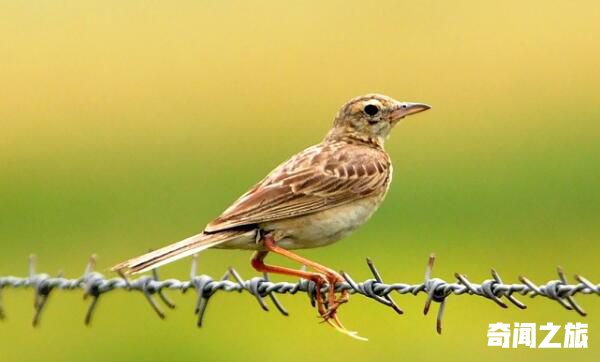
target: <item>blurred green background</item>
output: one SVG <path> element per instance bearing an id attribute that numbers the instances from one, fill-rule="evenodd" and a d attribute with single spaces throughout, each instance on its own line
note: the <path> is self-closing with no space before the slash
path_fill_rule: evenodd
<path id="1" fill-rule="evenodd" d="M 90 253 L 99 253 L 99 269 L 108 276 L 107 268 L 118 261 L 196 233 L 240 194 L 288 156 L 322 139 L 339 107 L 351 97 L 376 91 L 403 100 L 430 103 L 434 109 L 400 124 L 386 145 L 395 165 L 395 178 L 389 197 L 369 224 L 343 241 L 326 248 L 303 251 L 304 255 L 351 273 L 357 280 L 370 277 L 363 258 L 372 257 L 388 281 L 420 282 L 429 252 L 437 252 L 436 275 L 451 281 L 456 270 L 477 281 L 489 278 L 489 267 L 496 267 L 507 281 L 515 282 L 520 273 L 540 283 L 554 278 L 557 264 L 597 281 L 600 226 L 600 41 L 600 4 L 596 1 L 490 1 L 337 1 L 333 2 L 225 1 L 64 1 L 0 2 L 0 275 L 25 275 L 27 254 L 37 253 L 40 271 L 79 276 Z M 272 361 L 343 361 L 359 359 L 423 361 L 442 358 L 453 361 L 600 360 L 600 304 L 596 296 L 578 298 L 591 315 L 583 319 L 552 301 L 526 298 L 529 310 L 502 310 L 490 301 L 466 296 L 450 298 L 442 337 L 435 334 L 435 315 L 422 316 L 423 295 L 396 297 L 407 313 L 403 316 L 358 296 L 340 310 L 344 323 L 370 339 L 366 344 L 352 340 L 319 323 L 305 297 L 282 296 L 291 317 L 262 312 L 251 295 L 217 294 L 210 303 L 203 329 L 195 328 L 192 295 L 172 295 L 179 305 L 164 321 L 158 320 L 141 295 L 116 292 L 102 297 L 92 328 L 82 326 L 86 305 L 78 292 L 52 294 L 40 328 L 31 328 L 31 291 L 4 291 L 8 319 L 0 325 L 0 360 L 5 361 L 251 360 Z M 589 350 L 494 349 L 486 346 L 487 324 L 495 322 L 589 322 Z M 247 278 L 257 275 L 248 265 L 249 252 L 209 250 L 201 255 L 201 271 L 217 277 L 231 264 Z M 189 259 L 164 268 L 163 276 L 183 278 L 188 276 Z"/>

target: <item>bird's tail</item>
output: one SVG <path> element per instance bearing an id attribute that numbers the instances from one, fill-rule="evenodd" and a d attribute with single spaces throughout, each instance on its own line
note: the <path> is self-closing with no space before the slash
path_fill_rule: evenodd
<path id="1" fill-rule="evenodd" d="M 172 262 L 199 252 L 214 246 L 221 244 L 244 234 L 242 231 L 223 231 L 213 234 L 205 233 L 201 233 L 140 256 L 128 260 L 118 264 L 111 268 L 111 270 L 122 272 L 126 274 L 142 273 L 149 270 Z"/>

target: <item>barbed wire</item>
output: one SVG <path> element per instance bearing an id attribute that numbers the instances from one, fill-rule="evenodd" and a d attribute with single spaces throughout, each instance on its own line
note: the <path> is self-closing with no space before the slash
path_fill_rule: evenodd
<path id="1" fill-rule="evenodd" d="M 29 276 L 25 277 L 5 276 L 0 278 L 0 321 L 6 317 L 2 302 L 2 291 L 7 288 L 32 288 L 34 292 L 34 309 L 33 326 L 37 326 L 48 301 L 49 295 L 55 290 L 83 290 L 85 298 L 92 298 L 84 320 L 86 325 L 90 325 L 100 297 L 109 292 L 116 290 L 123 290 L 142 293 L 159 317 L 164 319 L 165 315 L 154 296 L 156 296 L 169 308 L 175 308 L 174 304 L 165 294 L 165 290 L 177 290 L 184 293 L 190 289 L 196 291 L 197 299 L 194 312 L 197 316 L 197 326 L 201 327 L 209 300 L 216 292 L 247 292 L 255 297 L 260 307 L 265 311 L 269 310 L 265 298 L 269 298 L 280 313 L 286 316 L 289 314 L 275 295 L 280 294 L 289 294 L 306 293 L 314 308 L 316 299 L 315 284 L 311 281 L 300 279 L 297 283 L 285 282 L 271 282 L 267 273 L 262 276 L 244 280 L 234 268 L 229 268 L 222 278 L 216 280 L 207 275 L 198 275 L 198 256 L 193 257 L 189 280 L 166 279 L 161 281 L 157 270 L 133 280 L 121 277 L 107 279 L 102 274 L 95 271 L 96 257 L 91 257 L 82 276 L 74 279 L 65 278 L 61 275 L 54 277 L 44 273 L 37 273 L 35 255 L 29 258 Z M 439 334 L 442 330 L 442 320 L 446 306 L 447 298 L 452 295 L 469 295 L 482 297 L 493 301 L 502 308 L 509 308 L 504 299 L 522 310 L 527 306 L 516 298 L 515 294 L 532 297 L 541 296 L 555 301 L 565 308 L 585 317 L 586 313 L 576 302 L 574 298 L 576 294 L 595 294 L 600 296 L 600 286 L 580 275 L 575 275 L 578 284 L 569 284 L 562 268 L 557 268 L 558 279 L 538 285 L 523 276 L 519 276 L 520 284 L 505 284 L 497 271 L 491 270 L 492 278 L 479 283 L 473 283 L 463 274 L 455 273 L 456 282 L 451 283 L 439 278 L 432 277 L 435 256 L 431 255 L 428 260 L 424 281 L 416 284 L 396 283 L 385 283 L 379 271 L 371 260 L 367 258 L 367 264 L 373 278 L 360 282 L 355 282 L 348 274 L 343 272 L 345 282 L 336 284 L 335 288 L 337 292 L 345 290 L 352 294 L 360 294 L 389 307 L 399 314 L 405 313 L 392 298 L 392 293 L 417 295 L 421 293 L 427 294 L 423 311 L 427 316 L 433 302 L 440 304 L 437 315 L 436 329 Z M 329 286 L 325 286 L 322 291 L 326 291 Z"/>

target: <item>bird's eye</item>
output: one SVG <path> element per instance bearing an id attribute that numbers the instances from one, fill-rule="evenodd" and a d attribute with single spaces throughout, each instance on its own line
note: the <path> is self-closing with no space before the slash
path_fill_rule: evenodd
<path id="1" fill-rule="evenodd" d="M 367 115 L 372 116 L 376 115 L 379 111 L 379 109 L 376 105 L 370 104 L 369 104 L 364 107 L 364 111 Z"/>

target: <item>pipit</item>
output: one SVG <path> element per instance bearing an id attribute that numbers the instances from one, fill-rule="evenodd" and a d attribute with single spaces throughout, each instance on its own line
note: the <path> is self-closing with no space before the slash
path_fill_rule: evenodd
<path id="1" fill-rule="evenodd" d="M 349 332 L 341 323 L 337 315 L 338 306 L 348 301 L 348 292 L 344 289 L 336 299 L 335 285 L 345 279 L 332 269 L 298 255 L 289 250 L 325 246 L 339 240 L 367 221 L 381 204 L 389 188 L 392 177 L 392 163 L 384 148 L 384 141 L 398 122 L 405 117 L 430 109 L 426 104 L 401 102 L 383 95 L 370 94 L 349 100 L 337 114 L 332 128 L 321 143 L 305 149 L 280 165 L 236 201 L 200 233 L 186 239 L 116 265 L 113 269 L 125 274 L 143 272 L 210 248 L 255 250 L 250 264 L 258 271 L 300 277 L 314 282 L 318 312 L 324 320 L 341 332 L 357 337 L 356 332 Z M 269 252 L 281 255 L 310 268 L 313 272 L 266 264 L 264 261 Z"/>

